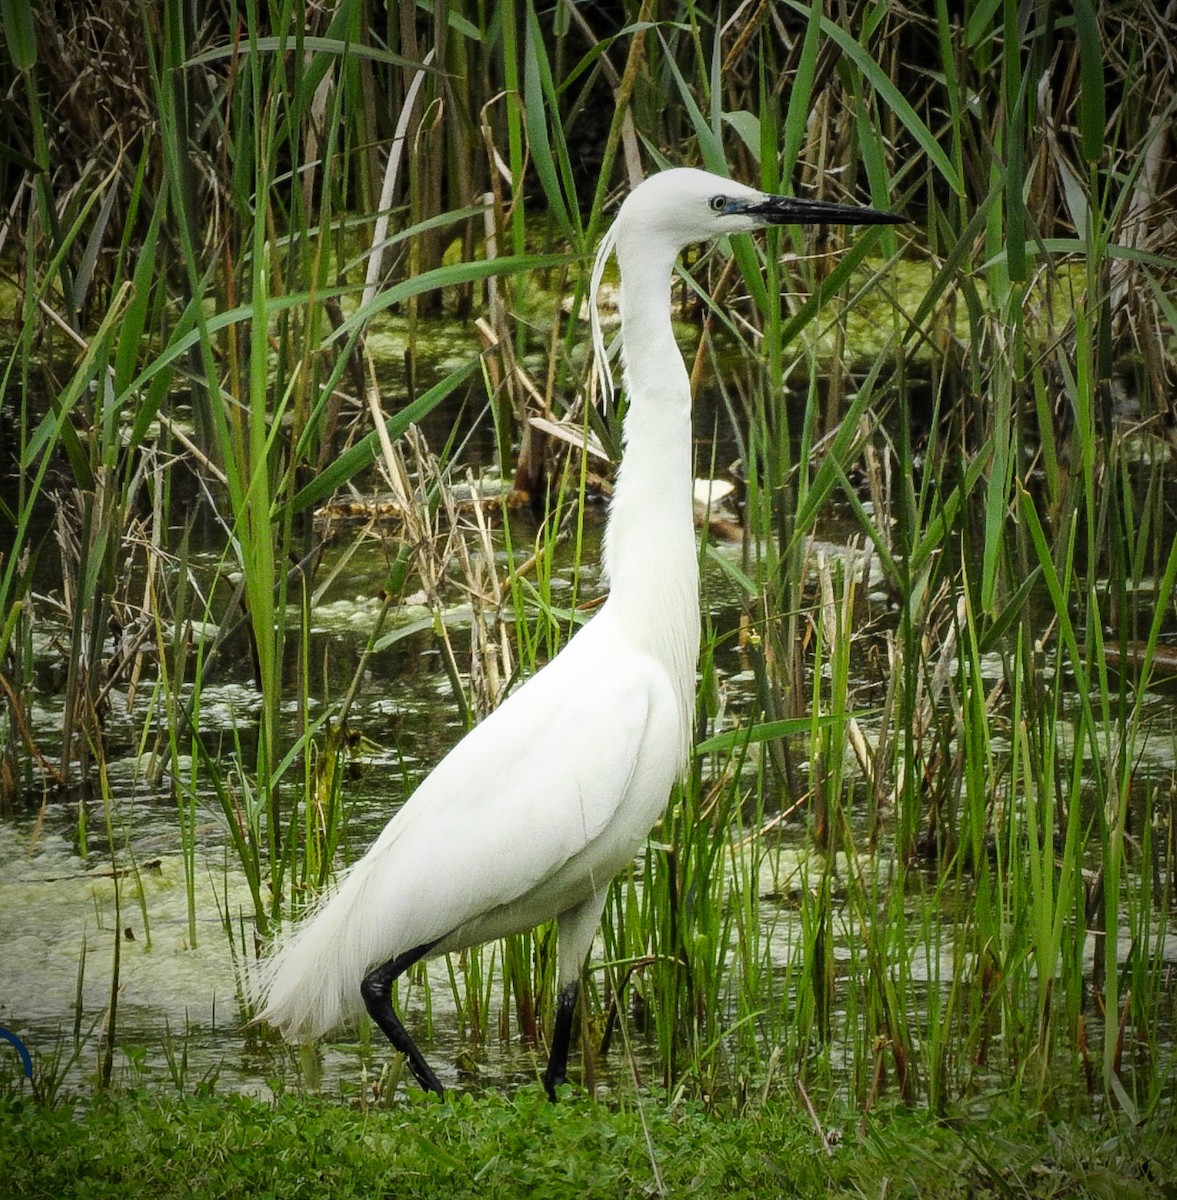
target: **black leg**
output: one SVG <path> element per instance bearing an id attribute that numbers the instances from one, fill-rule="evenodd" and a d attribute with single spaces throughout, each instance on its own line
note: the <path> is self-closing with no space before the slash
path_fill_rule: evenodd
<path id="1" fill-rule="evenodd" d="M 361 982 L 361 991 L 367 1011 L 395 1048 L 404 1054 L 415 1077 L 425 1090 L 443 1094 L 443 1087 L 394 1011 L 391 1002 L 391 986 L 394 980 L 427 954 L 438 943 L 432 942 L 415 948 L 373 969 Z"/>
<path id="2" fill-rule="evenodd" d="M 566 984 L 557 997 L 555 1022 L 548 1064 L 544 1074 L 544 1086 L 550 1101 L 557 1102 L 556 1088 L 567 1081 L 566 1071 L 573 1023 L 579 991 L 579 980 Z"/>

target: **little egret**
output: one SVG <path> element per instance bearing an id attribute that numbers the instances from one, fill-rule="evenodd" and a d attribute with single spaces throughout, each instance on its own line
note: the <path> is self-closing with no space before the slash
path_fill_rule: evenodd
<path id="1" fill-rule="evenodd" d="M 558 929 L 558 998 L 544 1085 L 551 1099 L 564 1081 L 582 968 L 590 951 L 610 881 L 629 863 L 661 814 L 689 755 L 700 631 L 689 380 L 671 328 L 671 279 L 677 256 L 688 244 L 780 224 L 885 224 L 904 220 L 880 211 L 767 194 L 702 170 L 683 168 L 657 173 L 630 192 L 601 245 L 593 272 L 594 296 L 606 258 L 615 250 L 620 270 L 621 337 L 628 408 L 624 423 L 624 451 L 608 517 L 603 554 L 610 592 L 601 609 L 554 658 L 450 750 L 397 812 L 365 855 L 344 873 L 335 891 L 287 934 L 260 970 L 258 1015 L 294 1039 L 320 1038 L 363 1005 L 426 1089 L 443 1092 L 442 1085 L 391 1006 L 391 983 L 420 960 L 524 931 L 555 917 Z M 603 365 L 599 325 L 594 321 L 594 347 Z"/>

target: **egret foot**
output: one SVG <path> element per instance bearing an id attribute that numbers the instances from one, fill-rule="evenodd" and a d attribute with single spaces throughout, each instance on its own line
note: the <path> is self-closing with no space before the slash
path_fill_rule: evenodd
<path id="1" fill-rule="evenodd" d="M 579 991 L 579 981 L 573 981 L 560 990 L 557 1000 L 555 1022 L 548 1064 L 543 1077 L 545 1090 L 552 1103 L 558 1100 L 556 1088 L 567 1082 L 567 1064 L 573 1023 Z"/>
<path id="2" fill-rule="evenodd" d="M 428 954 L 437 943 L 431 942 L 409 951 L 372 970 L 361 982 L 361 991 L 367 1011 L 395 1048 L 405 1055 L 412 1073 L 424 1089 L 442 1095 L 444 1088 L 392 1008 L 391 999 L 391 986 L 393 981 Z"/>

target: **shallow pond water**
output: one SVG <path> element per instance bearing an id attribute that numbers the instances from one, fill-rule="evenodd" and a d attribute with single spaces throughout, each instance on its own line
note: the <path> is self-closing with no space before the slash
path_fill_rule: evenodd
<path id="1" fill-rule="evenodd" d="M 242 963 L 254 954 L 250 895 L 217 801 L 209 791 L 197 795 L 194 853 L 186 857 L 167 760 L 142 735 L 161 719 L 149 680 L 132 694 L 115 694 L 103 728 L 112 749 L 106 764 L 107 798 L 51 797 L 0 822 L 0 1024 L 16 1031 L 67 1085 L 82 1086 L 96 1075 L 109 1014 L 117 944 L 116 1079 L 193 1084 L 214 1075 L 223 1086 L 259 1093 L 301 1082 L 349 1094 L 376 1085 L 390 1056 L 382 1042 L 347 1033 L 310 1060 L 243 1026 Z M 363 738 L 347 767 L 345 858 L 360 854 L 420 778 L 464 730 L 427 608 L 409 599 L 384 628 L 386 647 L 367 661 L 356 691 L 348 726 Z M 533 1083 L 544 1055 L 510 1028 L 498 1035 L 503 998 L 491 989 L 490 1036 L 474 1044 L 459 1017 L 447 962 L 428 965 L 428 989 L 412 985 L 399 998 L 405 1019 L 445 1084 L 469 1089 Z M 381 612 L 391 550 L 374 535 L 314 606 L 306 656 L 311 715 L 336 703 L 350 685 Z M 801 816 L 776 826 L 747 875 L 756 881 L 763 944 L 772 963 L 791 963 L 807 933 L 798 900 L 821 872 Z M 736 645 L 745 600 L 734 582 L 741 548 L 719 541 L 705 557 L 704 594 L 720 647 L 715 667 L 727 728 L 752 706 L 757 679 Z M 248 760 L 260 700 L 249 680 L 244 648 L 231 643 L 201 697 L 200 730 L 218 761 Z M 906 977 L 928 994 L 950 988 L 959 965 L 950 914 L 930 914 L 913 896 Z M 1177 713 L 1169 696 L 1156 691 L 1143 700 L 1149 735 L 1135 747 L 1139 786 L 1157 786 L 1177 773 Z M 42 623 L 35 645 L 39 676 L 48 682 L 30 716 L 39 745 L 51 755 L 62 720 L 51 681 L 61 679 L 62 643 L 50 621 Z M 834 974 L 858 962 L 860 935 L 851 914 L 839 912 L 832 921 Z M 891 599 L 876 572 L 863 578 L 868 623 L 893 620 Z M 470 609 L 456 589 L 446 619 L 459 655 L 468 654 Z M 631 1034 L 632 1061 L 638 1072 L 657 1073 L 657 1054 L 648 1038 Z M 598 1067 L 602 1087 L 620 1086 L 632 1062 L 616 1051 Z M 811 557 L 847 557 L 836 518 Z M 598 573 L 590 566 L 580 569 L 574 591 L 582 603 L 602 591 Z M 1177 940 L 1165 931 L 1156 948 L 1156 960 L 1177 972 Z M 531 545 L 535 526 L 519 515 L 512 526 L 515 547 Z M 552 582 L 554 603 L 574 590 L 559 563 Z M 782 964 L 773 985 L 777 1004 L 788 1003 L 789 980 Z M 870 870 L 886 881 L 888 846 L 873 855 Z M 1068 725 L 1058 723 L 1060 754 L 1091 751 L 1066 744 Z M 1000 679 L 1000 659 L 982 661 L 981 678 Z M 604 514 L 596 509 L 588 516 L 589 539 L 598 538 Z M 1117 949 L 1117 961 L 1127 962 L 1134 947 L 1125 935 Z M 291 696 L 285 714 L 296 731 L 300 705 Z M 482 953 L 484 971 L 496 960 L 493 946 Z M 860 796 L 852 821 L 866 822 Z M 1087 938 L 1087 969 L 1098 946 Z M 852 775 L 858 767 L 847 748 L 846 767 Z M 598 552 L 590 543 L 584 561 L 594 563 Z M 869 739 L 873 714 L 860 718 Z"/>
<path id="2" fill-rule="evenodd" d="M 169 1079 L 183 1056 L 188 1081 L 214 1073 L 228 1086 L 265 1092 L 273 1080 L 299 1077 L 305 1063 L 242 1026 L 240 961 L 251 952 L 252 903 L 219 806 L 208 788 L 199 796 L 193 852 L 186 857 L 166 746 L 144 743 L 143 730 L 160 721 L 154 689 L 144 684 L 133 695 L 115 694 L 103 727 L 111 749 L 104 768 L 109 805 L 97 797 L 54 798 L 0 822 L 0 1018 L 40 1055 L 60 1061 L 63 1079 L 76 1085 L 94 1076 L 110 1011 L 116 940 L 118 948 L 115 1070 L 127 1079 Z M 410 599 L 382 627 L 389 648 L 368 659 L 348 721 L 364 740 L 347 767 L 345 856 L 358 857 L 419 779 L 465 731 L 426 608 Z M 388 555 L 380 537 L 373 537 L 311 613 L 307 659 L 312 665 L 311 709 L 347 690 L 380 614 Z M 428 1021 L 434 1036 L 421 1038 L 445 1083 L 475 1085 L 478 1077 L 534 1079 L 535 1049 L 496 1036 L 474 1049 L 458 1025 L 447 963 L 429 963 Z M 244 656 L 232 652 L 201 692 L 200 727 L 207 744 L 225 763 L 249 749 L 261 700 L 246 676 Z M 324 1088 L 355 1081 L 387 1059 L 382 1046 L 347 1040 L 324 1048 L 317 1077 Z M 51 754 L 62 722 L 56 695 L 44 693 L 30 713 L 37 744 Z M 49 628 L 37 638 L 41 677 L 54 679 L 62 645 Z M 469 611 L 457 596 L 447 619 L 458 651 L 469 644 Z M 411 990 L 404 1001 L 410 1021 L 425 1021 L 426 1001 Z M 581 570 L 577 586 L 583 600 L 601 589 L 595 570 Z M 535 527 L 521 517 L 516 538 L 530 542 Z M 591 519 L 590 537 L 599 537 L 602 513 Z M 299 706 L 291 700 L 287 716 L 296 722 Z"/>

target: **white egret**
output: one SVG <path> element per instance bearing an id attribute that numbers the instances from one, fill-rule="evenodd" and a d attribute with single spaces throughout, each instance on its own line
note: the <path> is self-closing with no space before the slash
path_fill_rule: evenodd
<path id="1" fill-rule="evenodd" d="M 603 558 L 611 592 L 600 610 L 553 659 L 451 749 L 397 812 L 367 853 L 344 873 L 334 893 L 286 935 L 261 969 L 259 1017 L 301 1041 L 322 1036 L 364 1006 L 427 1090 L 444 1089 L 391 1006 L 391 983 L 417 961 L 526 930 L 555 917 L 558 928 L 558 1000 L 544 1084 L 550 1097 L 564 1080 L 580 978 L 612 878 L 629 863 L 661 813 L 687 758 L 691 739 L 700 630 L 689 379 L 671 327 L 671 277 L 678 254 L 688 244 L 777 224 L 882 224 L 903 220 L 883 212 L 767 194 L 699 169 L 671 169 L 653 176 L 629 193 L 598 253 L 593 285 L 613 250 L 620 268 L 624 384 L 630 401 L 624 424 L 624 451 L 608 517 Z M 602 339 L 594 322 L 594 344 L 600 360 Z"/>

